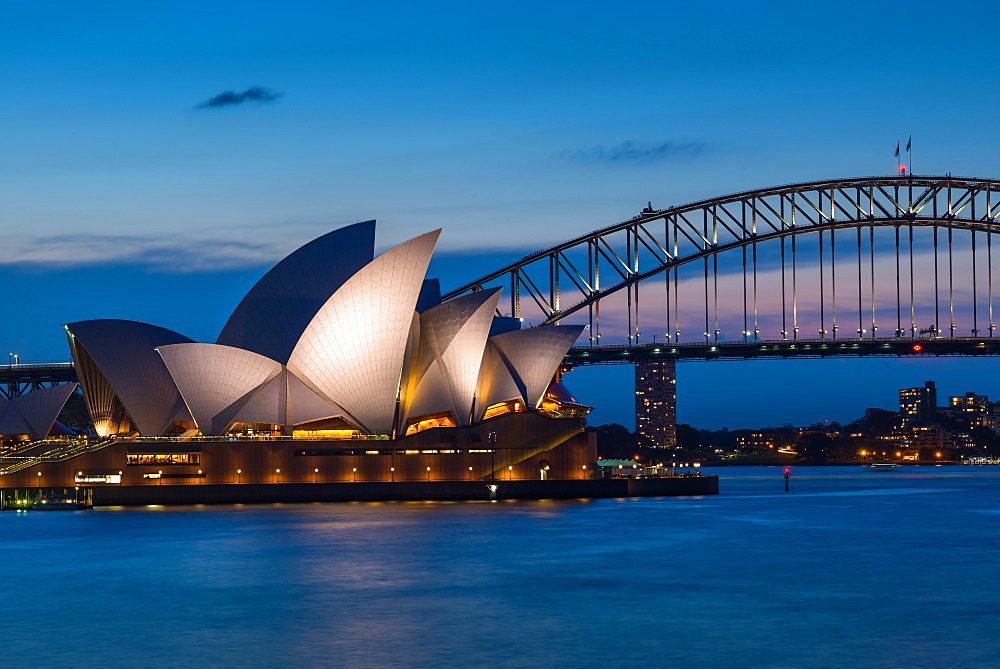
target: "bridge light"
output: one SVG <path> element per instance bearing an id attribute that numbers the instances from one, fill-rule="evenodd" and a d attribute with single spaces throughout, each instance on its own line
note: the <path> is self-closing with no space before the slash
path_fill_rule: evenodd
<path id="1" fill-rule="evenodd" d="M 918 353 L 922 351 L 924 347 L 920 344 L 914 344 L 911 348 L 914 353 Z"/>

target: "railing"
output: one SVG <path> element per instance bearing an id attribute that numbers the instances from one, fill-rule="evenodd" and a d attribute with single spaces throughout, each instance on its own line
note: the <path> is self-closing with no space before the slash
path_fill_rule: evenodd
<path id="1" fill-rule="evenodd" d="M 226 435 L 218 436 L 209 436 L 201 435 L 184 438 L 167 436 L 141 436 L 124 438 L 120 440 L 126 440 L 130 443 L 164 443 L 197 442 L 244 441 L 340 441 L 363 440 L 374 441 L 389 440 L 389 435 L 372 435 L 359 434 L 346 437 L 324 436 L 267 435 L 231 436 Z"/>
<path id="2" fill-rule="evenodd" d="M 0 476 L 13 474 L 41 463 L 60 462 L 88 453 L 102 449 L 116 442 L 115 438 L 97 441 L 83 440 L 58 441 L 59 446 L 37 455 L 29 456 L 22 456 L 7 454 L 0 458 L 0 463 L 6 460 L 15 460 L 0 466 Z M 43 444 L 48 440 L 45 440 L 32 444 L 33 448 Z M 24 448 L 18 451 L 23 452 Z"/>
<path id="3" fill-rule="evenodd" d="M 903 341 L 918 343 L 929 341 L 946 342 L 950 341 L 963 342 L 974 342 L 998 338 L 991 334 L 978 337 L 927 335 L 905 335 L 897 337 L 871 337 L 865 338 L 853 337 L 801 338 L 770 339 L 760 338 L 756 339 L 718 340 L 707 339 L 676 342 L 653 342 L 638 344 L 591 344 L 574 345 L 569 351 L 606 350 L 617 350 L 643 348 L 661 348 L 668 349 L 682 347 L 702 347 L 706 345 L 719 346 L 744 346 L 748 344 L 774 345 L 787 344 L 872 343 L 887 343 Z"/>

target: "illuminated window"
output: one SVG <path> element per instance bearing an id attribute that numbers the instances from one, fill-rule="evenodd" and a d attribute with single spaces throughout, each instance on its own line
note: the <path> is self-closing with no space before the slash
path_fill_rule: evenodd
<path id="1" fill-rule="evenodd" d="M 200 464 L 200 454 L 127 454 L 126 459 L 128 465 L 196 465 Z"/>

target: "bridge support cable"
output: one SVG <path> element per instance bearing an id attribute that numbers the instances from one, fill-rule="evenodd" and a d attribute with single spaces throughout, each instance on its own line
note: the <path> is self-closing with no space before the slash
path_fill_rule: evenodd
<path id="1" fill-rule="evenodd" d="M 876 338 L 878 329 L 876 313 L 876 284 L 875 261 L 875 226 L 869 227 L 869 255 L 870 277 L 871 307 L 871 326 L 872 338 Z M 898 255 L 898 248 L 896 251 Z"/>
<path id="2" fill-rule="evenodd" d="M 863 289 L 862 274 L 863 270 L 862 266 L 863 244 L 862 228 L 858 226 L 857 231 L 857 298 L 858 320 L 858 326 L 856 331 L 858 339 L 862 337 L 864 333 L 863 320 Z"/>
<path id="3" fill-rule="evenodd" d="M 753 332 L 753 339 L 756 340 L 760 331 L 758 320 L 758 297 L 757 266 L 757 242 L 755 241 L 752 245 L 753 275 L 753 323 L 754 327 Z"/>
<path id="4" fill-rule="evenodd" d="M 781 274 L 781 311 L 782 315 L 781 338 L 786 339 L 788 333 L 787 326 L 787 317 L 786 300 L 787 294 L 785 268 L 786 250 L 786 240 L 783 236 L 780 241 L 781 245 L 780 250 Z"/>
<path id="5" fill-rule="evenodd" d="M 837 314 L 837 298 L 836 249 L 835 241 L 836 237 L 836 230 L 831 228 L 830 235 L 831 263 L 831 324 L 832 338 L 837 339 L 839 328 Z"/>
<path id="6" fill-rule="evenodd" d="M 719 312 L 718 267 L 718 254 L 713 254 L 712 258 L 713 266 L 713 302 L 714 314 L 713 318 L 714 338 L 717 342 L 720 337 Z"/>
<path id="7" fill-rule="evenodd" d="M 902 336 L 903 330 L 903 308 L 900 299 L 899 276 L 899 227 L 898 225 L 893 229 L 896 234 L 896 337 Z"/>
<path id="8" fill-rule="evenodd" d="M 992 269 L 992 235 L 988 233 L 986 237 L 987 243 L 988 291 L 988 309 L 989 331 L 989 336 L 992 337 L 994 332 L 993 311 Z"/>
<path id="9" fill-rule="evenodd" d="M 915 337 L 917 333 L 915 314 L 914 277 L 913 246 L 914 248 L 914 227 L 911 222 L 908 226 L 909 245 L 908 243 L 909 257 L 908 269 L 909 271 L 909 289 L 910 311 L 910 326 L 911 336 Z"/>
<path id="10" fill-rule="evenodd" d="M 948 240 L 948 266 L 949 312 L 949 330 L 950 336 L 954 336 L 956 327 L 955 323 L 954 306 L 954 269 L 953 246 L 953 230 L 950 226 L 947 230 Z"/>
<path id="11" fill-rule="evenodd" d="M 971 332 L 972 336 L 978 336 L 979 329 L 978 326 L 978 305 L 977 276 L 977 259 L 976 236 L 976 231 L 972 229 L 970 242 L 971 246 L 972 268 L 972 277 L 971 284 L 972 288 L 973 324 Z"/>
<path id="12" fill-rule="evenodd" d="M 741 247 L 742 263 L 742 297 L 743 315 L 742 336 L 745 340 L 748 336 L 749 319 L 748 315 L 747 280 L 747 247 Z"/>
<path id="13" fill-rule="evenodd" d="M 933 231 L 934 268 L 934 292 L 935 314 L 935 322 L 933 326 L 935 335 L 940 332 L 940 301 L 939 278 L 939 262 L 938 243 L 939 229 L 934 226 Z"/>
<path id="14" fill-rule="evenodd" d="M 825 339 L 827 333 L 825 321 L 825 308 L 824 271 L 824 231 L 821 229 L 818 234 L 818 239 L 819 261 L 818 265 L 819 273 L 819 306 L 820 328 L 818 332 L 821 339 Z"/>
<path id="15" fill-rule="evenodd" d="M 797 259 L 796 249 L 797 237 L 792 235 L 791 240 L 792 268 L 792 303 L 793 325 L 793 339 L 798 339 L 799 326 L 798 325 L 798 294 L 797 271 L 796 265 Z"/>
<path id="16" fill-rule="evenodd" d="M 708 342 L 710 337 L 709 330 L 709 310 L 710 306 L 709 293 L 709 260 L 708 256 L 704 256 L 703 260 L 704 268 L 704 335 L 706 343 Z"/>

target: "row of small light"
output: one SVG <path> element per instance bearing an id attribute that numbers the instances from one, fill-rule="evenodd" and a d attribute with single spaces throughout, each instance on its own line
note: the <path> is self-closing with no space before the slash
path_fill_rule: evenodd
<path id="1" fill-rule="evenodd" d="M 242 469 L 237 469 L 236 472 L 238 476 L 238 483 L 241 483 Z M 318 477 L 319 469 L 314 467 L 314 483 Z M 355 466 L 352 470 L 353 479 L 356 481 L 357 468 Z M 428 481 L 430 478 L 431 466 L 426 467 Z M 509 479 L 512 476 L 513 466 L 508 466 Z M 396 469 L 395 467 L 390 467 L 390 471 L 393 476 L 393 482 Z M 158 478 L 162 478 L 163 472 L 164 471 L 160 470 L 156 473 Z M 281 472 L 280 468 L 275 469 L 276 478 Z M 203 470 L 199 469 L 196 473 L 200 476 L 204 474 Z M 37 472 L 39 482 L 41 482 L 42 472 Z M 77 476 L 83 477 L 83 472 L 78 470 Z M 468 469 L 470 472 L 474 471 L 474 468 L 470 466 Z M 123 477 L 123 471 L 119 471 L 118 475 Z M 583 464 L 582 469 L 586 470 L 587 466 Z M 697 463 L 693 466 L 698 467 Z"/>

